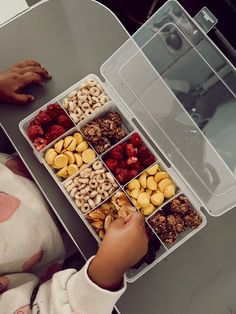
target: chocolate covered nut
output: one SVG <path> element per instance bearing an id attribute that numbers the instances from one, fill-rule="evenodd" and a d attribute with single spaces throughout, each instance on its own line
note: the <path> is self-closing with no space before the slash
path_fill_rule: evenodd
<path id="1" fill-rule="evenodd" d="M 117 112 L 109 112 L 106 117 L 109 120 L 113 121 L 115 124 L 117 128 L 121 126 L 122 124 L 122 120 L 121 115 Z"/>

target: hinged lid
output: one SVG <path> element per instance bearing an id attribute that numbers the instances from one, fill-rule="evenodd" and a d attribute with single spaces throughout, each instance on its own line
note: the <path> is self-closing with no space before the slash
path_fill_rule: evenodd
<path id="1" fill-rule="evenodd" d="M 137 121 L 145 130 L 153 141 L 196 195 L 211 215 L 218 216 L 230 209 L 236 205 L 236 101 L 236 74 L 235 69 L 182 7 L 175 1 L 169 1 L 154 15 L 102 66 L 101 71 L 107 82 L 113 87 L 129 108 Z"/>

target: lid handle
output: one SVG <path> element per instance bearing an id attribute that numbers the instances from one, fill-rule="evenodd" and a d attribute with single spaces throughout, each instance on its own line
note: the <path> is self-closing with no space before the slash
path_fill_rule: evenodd
<path id="1" fill-rule="evenodd" d="M 193 18 L 201 28 L 206 34 L 218 23 L 218 20 L 207 7 L 203 7 L 195 17 Z"/>

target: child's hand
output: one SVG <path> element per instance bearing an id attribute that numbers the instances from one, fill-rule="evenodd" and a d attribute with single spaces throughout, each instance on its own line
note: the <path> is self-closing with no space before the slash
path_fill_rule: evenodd
<path id="1" fill-rule="evenodd" d="M 21 93 L 22 89 L 34 83 L 41 85 L 43 85 L 45 81 L 49 79 L 50 77 L 49 73 L 38 63 L 32 60 L 23 61 L 18 63 L 14 65 L 8 70 L 4 72 L 0 72 L 0 101 L 3 102 L 13 103 L 20 104 L 24 104 L 34 100 L 34 97 L 31 95 L 26 95 Z"/>
<path id="2" fill-rule="evenodd" d="M 118 289 L 125 271 L 135 264 L 147 253 L 148 247 L 148 239 L 144 225 L 144 218 L 142 214 L 134 213 L 124 219 L 120 218 L 113 222 L 107 232 L 96 256 L 90 265 L 88 272 L 90 279 L 104 289 L 114 290 Z"/>

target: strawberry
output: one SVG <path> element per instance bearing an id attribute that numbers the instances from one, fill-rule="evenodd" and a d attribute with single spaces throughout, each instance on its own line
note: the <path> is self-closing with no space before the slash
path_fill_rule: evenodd
<path id="1" fill-rule="evenodd" d="M 118 163 L 117 160 L 109 158 L 110 159 L 107 159 L 105 163 L 106 163 L 106 167 L 107 166 L 109 170 L 114 171 L 117 167 Z"/>
<path id="2" fill-rule="evenodd" d="M 138 149 L 134 147 L 132 143 L 131 144 L 127 144 L 126 147 L 126 153 L 128 157 L 132 157 L 137 156 L 138 150 Z"/>
<path id="3" fill-rule="evenodd" d="M 53 125 L 52 125 L 49 130 L 50 135 L 52 140 L 53 140 L 60 136 L 66 132 L 65 128 L 59 125 L 55 125 L 57 124 Z"/>
<path id="4" fill-rule="evenodd" d="M 34 146 L 38 152 L 39 151 L 43 149 L 43 148 L 47 146 L 47 142 L 46 139 L 38 137 L 38 139 L 37 137 L 34 141 Z"/>
<path id="5" fill-rule="evenodd" d="M 134 147 L 136 147 L 140 146 L 143 142 L 140 136 L 136 131 L 131 137 L 130 139 L 130 143 L 133 144 Z"/>
<path id="6" fill-rule="evenodd" d="M 74 125 L 68 116 L 64 114 L 65 115 L 61 115 L 57 118 L 57 122 L 59 126 L 60 125 L 66 129 L 67 130 L 68 130 L 74 126 Z"/>
<path id="7" fill-rule="evenodd" d="M 28 131 L 27 133 L 29 138 L 33 141 L 36 137 L 41 136 L 44 134 L 42 127 L 38 125 L 31 125 L 30 127 L 29 125 Z"/>
<path id="8" fill-rule="evenodd" d="M 34 119 L 34 122 L 39 125 L 44 125 L 50 123 L 52 119 L 45 111 L 40 111 L 36 116 Z"/>

